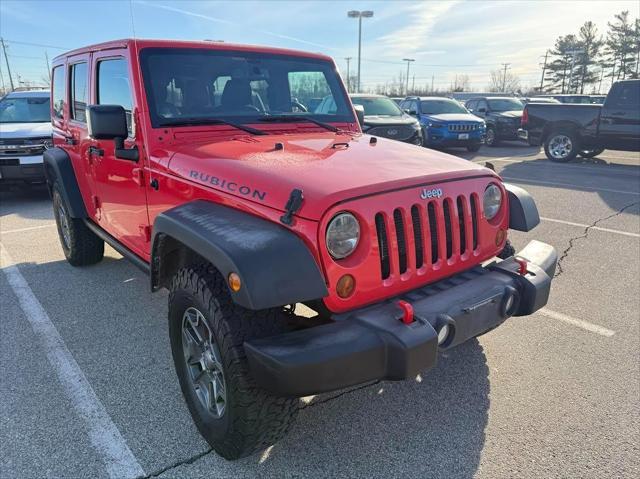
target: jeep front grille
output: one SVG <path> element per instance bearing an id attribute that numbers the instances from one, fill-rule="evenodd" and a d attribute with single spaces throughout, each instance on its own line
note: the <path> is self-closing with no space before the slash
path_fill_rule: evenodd
<path id="1" fill-rule="evenodd" d="M 427 203 L 416 203 L 407 208 L 398 207 L 386 212 L 378 212 L 375 216 L 375 226 L 379 251 L 380 268 L 382 281 L 391 277 L 394 270 L 401 276 L 424 268 L 439 265 L 445 262 L 451 266 L 478 249 L 478 209 L 479 203 L 475 193 L 450 198 L 433 199 Z"/>
<path id="2" fill-rule="evenodd" d="M 467 132 L 476 130 L 480 126 L 476 123 L 468 123 L 466 124 L 449 124 L 448 126 L 448 130 L 452 132 Z"/>

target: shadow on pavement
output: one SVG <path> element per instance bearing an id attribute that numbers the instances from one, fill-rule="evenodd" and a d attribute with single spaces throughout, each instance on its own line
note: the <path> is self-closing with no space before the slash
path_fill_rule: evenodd
<path id="1" fill-rule="evenodd" d="M 52 212 L 51 203 L 48 191 L 45 185 L 9 184 L 0 184 L 0 217 L 12 214 L 16 214 L 21 217 L 29 219 L 52 219 Z"/>
<path id="2" fill-rule="evenodd" d="M 421 381 L 384 382 L 350 392 L 329 394 L 315 397 L 301 412 L 297 424 L 286 439 L 272 449 L 267 460 L 259 455 L 237 462 L 239 475 L 270 474 L 285 470 L 310 471 L 313 477 L 445 477 L 471 478 L 478 468 L 485 439 L 485 429 L 488 419 L 490 385 L 485 355 L 479 342 L 475 339 L 440 355 L 438 367 L 425 373 Z"/>

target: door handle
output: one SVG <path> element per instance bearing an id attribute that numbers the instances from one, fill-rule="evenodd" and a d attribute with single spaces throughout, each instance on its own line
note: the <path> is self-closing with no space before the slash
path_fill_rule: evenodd
<path id="1" fill-rule="evenodd" d="M 89 155 L 96 156 L 100 156 L 100 157 L 104 156 L 104 150 L 99 148 L 95 146 L 89 146 L 88 150 L 89 154 Z"/>

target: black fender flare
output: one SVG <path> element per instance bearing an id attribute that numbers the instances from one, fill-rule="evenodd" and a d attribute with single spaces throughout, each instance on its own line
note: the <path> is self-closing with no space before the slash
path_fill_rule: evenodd
<path id="1" fill-rule="evenodd" d="M 153 291 L 168 285 L 177 268 L 185 263 L 183 254 L 172 255 L 171 251 L 179 251 L 187 248 L 214 266 L 226 280 L 231 272 L 236 272 L 240 277 L 242 286 L 238 292 L 229 291 L 234 301 L 245 308 L 256 310 L 274 307 L 322 298 L 328 294 L 327 287 L 315 259 L 303 241 L 294 233 L 278 224 L 229 207 L 203 200 L 196 200 L 163 212 L 156 217 L 153 226 L 151 260 L 151 286 Z"/>
<path id="2" fill-rule="evenodd" d="M 514 230 L 526 232 L 530 231 L 540 223 L 540 219 L 536 204 L 532 196 L 524 189 L 509 183 L 503 183 L 508 194 L 509 210 L 509 228 Z"/>
<path id="3" fill-rule="evenodd" d="M 57 181 L 60 186 L 60 191 L 67 206 L 71 217 L 84 219 L 88 217 L 86 209 L 78 184 L 70 157 L 62 148 L 55 147 L 45 151 L 43 155 L 43 159 L 45 174 L 50 193 L 52 192 L 53 184 Z"/>

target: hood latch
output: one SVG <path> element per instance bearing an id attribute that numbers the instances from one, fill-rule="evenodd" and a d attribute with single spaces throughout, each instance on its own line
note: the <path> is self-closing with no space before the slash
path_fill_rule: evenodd
<path id="1" fill-rule="evenodd" d="M 293 221 L 292 217 L 300 208 L 304 199 L 303 192 L 301 189 L 293 189 L 287 202 L 285 206 L 286 213 L 280 218 L 281 222 L 286 225 L 291 225 Z"/>

